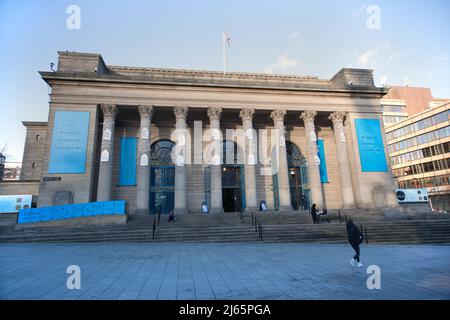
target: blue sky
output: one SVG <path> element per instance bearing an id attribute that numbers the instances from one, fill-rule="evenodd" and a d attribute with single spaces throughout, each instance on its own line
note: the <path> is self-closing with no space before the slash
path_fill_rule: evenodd
<path id="1" fill-rule="evenodd" d="M 333 0 L 306 1 L 228 0 L 167 0 L 163 1 L 115 0 L 58 1 L 54 0 L 0 0 L 0 149 L 6 145 L 10 161 L 21 160 L 25 133 L 21 120 L 47 121 L 48 112 L 48 88 L 37 72 L 50 69 L 50 62 L 57 62 L 57 50 L 64 50 L 101 53 L 107 64 L 137 66 L 222 70 L 222 30 L 226 30 L 231 36 L 227 70 L 233 71 L 312 75 L 327 79 L 343 67 L 373 68 L 376 85 L 384 75 L 389 85 L 403 85 L 406 77 L 411 86 L 430 86 L 434 97 L 450 97 L 450 23 L 448 19 L 450 0 L 417 1 L 389 0 L 385 1 Z M 69 16 L 66 12 L 68 5 L 78 5 L 81 11 L 81 29 L 69 30 L 65 24 Z M 375 4 L 380 10 L 380 29 L 369 29 L 366 22 L 372 15 L 365 10 Z"/>

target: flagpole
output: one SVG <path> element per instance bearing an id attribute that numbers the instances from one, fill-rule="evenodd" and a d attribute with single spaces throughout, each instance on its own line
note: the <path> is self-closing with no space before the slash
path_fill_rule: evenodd
<path id="1" fill-rule="evenodd" d="M 222 39 L 223 55 L 223 75 L 225 75 L 226 71 L 226 56 L 225 39 L 225 31 L 223 31 L 222 35 Z"/>

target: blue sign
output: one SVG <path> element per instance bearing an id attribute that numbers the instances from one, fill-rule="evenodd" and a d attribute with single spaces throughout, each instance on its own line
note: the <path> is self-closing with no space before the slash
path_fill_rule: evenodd
<path id="1" fill-rule="evenodd" d="M 90 112 L 85 112 L 55 111 L 54 124 L 52 135 L 52 139 L 49 164 L 48 173 L 69 174 L 81 174 L 85 172 L 86 154 L 89 129 L 89 122 Z"/>
<path id="2" fill-rule="evenodd" d="M 88 203 L 72 204 L 48 207 L 26 209 L 22 209 L 19 211 L 18 224 L 43 222 L 55 220 L 69 219 L 102 215 L 125 214 L 126 201 L 122 200 L 118 200 L 116 201 L 92 202 Z"/>
<path id="3" fill-rule="evenodd" d="M 320 174 L 321 183 L 328 183 L 327 169 L 326 162 L 324 144 L 324 140 L 322 139 L 318 139 L 317 142 L 318 156 L 320 160 L 320 164 L 319 168 Z"/>
<path id="4" fill-rule="evenodd" d="M 122 137 L 121 139 L 120 162 L 120 166 L 119 185 L 123 186 L 136 185 L 136 156 L 137 142 L 137 138 L 133 137 Z"/>
<path id="5" fill-rule="evenodd" d="M 388 168 L 386 159 L 384 146 L 381 133 L 381 124 L 379 119 L 355 119 L 355 124 L 360 158 L 361 168 L 363 172 L 387 172 Z"/>
<path id="6" fill-rule="evenodd" d="M 25 208 L 31 208 L 32 200 L 32 195 L 3 195 L 5 196 L 0 196 L 0 213 L 11 213 L 18 212 L 20 209 Z"/>

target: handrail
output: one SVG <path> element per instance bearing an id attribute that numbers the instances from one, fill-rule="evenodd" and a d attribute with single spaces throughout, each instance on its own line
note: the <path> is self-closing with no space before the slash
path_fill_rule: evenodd
<path id="1" fill-rule="evenodd" d="M 154 219 L 153 226 L 153 231 L 152 238 L 154 241 L 155 237 L 156 225 L 156 218 L 157 220 L 156 216 Z"/>
<path id="2" fill-rule="evenodd" d="M 159 207 L 158 218 L 158 227 L 160 224 L 161 211 L 161 207 Z"/>

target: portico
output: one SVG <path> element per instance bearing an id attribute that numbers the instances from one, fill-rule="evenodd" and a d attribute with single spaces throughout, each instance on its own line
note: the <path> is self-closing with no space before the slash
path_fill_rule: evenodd
<path id="1" fill-rule="evenodd" d="M 384 135 L 379 136 L 368 126 L 370 134 L 357 132 L 354 120 L 381 120 L 379 101 L 385 89 L 374 87 L 371 70 L 343 69 L 328 81 L 313 77 L 239 73 L 224 74 L 217 72 L 107 66 L 100 55 L 80 53 L 59 52 L 60 58 L 57 72 L 41 72 L 42 77 L 52 88 L 46 149 L 51 150 L 55 114 L 63 112 L 88 112 L 89 116 L 86 159 L 82 171 L 76 173 L 48 172 L 48 163 L 53 161 L 49 151 L 43 169 L 45 175 L 62 176 L 61 183 L 41 181 L 39 206 L 51 205 L 55 193 L 62 188 L 73 193 L 75 201 L 80 202 L 121 199 L 127 201 L 129 214 L 145 214 L 173 210 L 177 213 L 199 212 L 203 201 L 208 204 L 211 214 L 230 210 L 250 212 L 258 211 L 261 201 L 265 201 L 269 210 L 290 211 L 308 207 L 315 202 L 319 207 L 336 208 L 370 208 L 374 206 L 372 198 L 383 196 L 385 207 L 395 207 L 394 183 L 390 171 L 377 168 L 369 172 L 363 170 L 360 163 L 360 152 L 373 152 L 365 145 L 373 143 L 378 152 L 385 151 Z"/>

